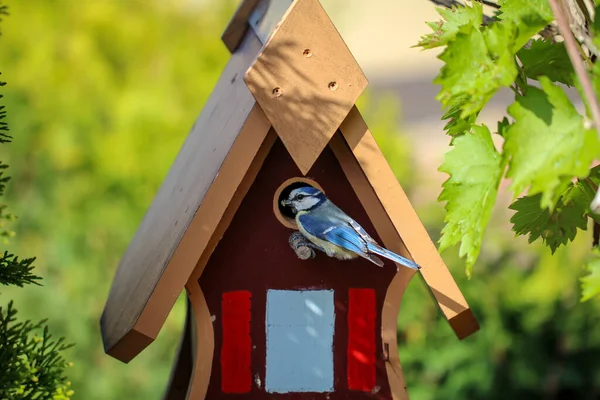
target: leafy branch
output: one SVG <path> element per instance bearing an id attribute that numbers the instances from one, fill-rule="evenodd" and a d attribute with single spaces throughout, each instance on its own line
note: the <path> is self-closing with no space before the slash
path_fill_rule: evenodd
<path id="1" fill-rule="evenodd" d="M 438 200 L 446 202 L 446 223 L 440 241 L 440 250 L 460 244 L 460 257 L 466 257 L 466 272 L 469 277 L 480 252 L 484 233 L 496 201 L 499 186 L 504 179 L 509 180 L 513 201 L 509 208 L 516 211 L 511 220 L 516 235 L 527 235 L 530 242 L 541 240 L 553 251 L 573 240 L 578 232 L 587 230 L 588 221 L 600 221 L 591 206 L 600 184 L 600 173 L 594 165 L 600 154 L 600 109 L 594 93 L 600 90 L 600 68 L 595 62 L 600 41 L 599 0 L 592 4 L 587 0 L 570 0 L 565 3 L 558 0 L 512 0 L 459 2 L 431 0 L 444 8 L 437 8 L 442 20 L 428 23 L 433 32 L 423 36 L 417 45 L 425 49 L 443 47 L 439 57 L 444 63 L 434 82 L 442 86 L 437 98 L 444 107 L 445 132 L 452 137 L 451 148 L 439 170 L 449 175 Z M 514 91 L 514 102 L 508 106 L 506 115 L 497 125 L 495 132 L 477 121 L 480 112 L 500 89 L 505 87 Z M 586 299 L 600 293 L 600 271 L 594 271 L 584 281 Z M 586 104 L 586 115 L 580 114 L 565 92 L 565 86 L 576 86 Z M 484 6 L 491 9 L 492 15 L 484 15 Z M 499 147 L 494 146 L 493 136 L 498 137 Z"/>
<path id="2" fill-rule="evenodd" d="M 5 251 L 4 253 L 0 258 L 0 285 L 12 285 L 22 287 L 26 284 L 33 284 L 40 285 L 38 282 L 41 278 L 33 274 L 34 265 L 35 258 L 19 259 L 18 257 Z"/>
<path id="3" fill-rule="evenodd" d="M 11 301 L 5 311 L 0 306 L 0 369 L 2 373 L 0 377 L 0 399 L 50 399 L 65 400 L 71 397 L 73 393 L 64 373 L 64 369 L 68 364 L 60 353 L 72 346 L 64 344 L 64 339 L 53 340 L 44 320 L 35 324 L 29 321 L 17 322 L 16 312 Z"/>
<path id="4" fill-rule="evenodd" d="M 5 310 L 0 306 L 0 399 L 68 400 L 74 393 L 64 373 L 68 365 L 61 353 L 72 346 L 64 344 L 64 339 L 53 340 L 45 320 L 35 323 L 29 321 L 17 322 L 16 313 L 11 300 Z M 40 278 L 33 273 L 35 258 L 20 259 L 6 251 L 0 257 L 0 285 L 22 287 L 28 284 L 39 285 Z M 7 143 L 11 141 L 8 124 L 4 121 L 7 113 L 3 104 L 0 108 L 0 143 Z M 14 234 L 5 228 L 4 221 L 13 220 L 13 216 L 6 212 L 6 205 L 0 203 L 0 237 L 6 239 Z M 5 186 L 10 178 L 4 175 L 7 165 L 0 162 L 0 196 L 4 194 Z M 0 16 L 8 15 L 6 6 L 0 4 Z M 6 82 L 0 82 L 0 87 L 6 86 Z"/>

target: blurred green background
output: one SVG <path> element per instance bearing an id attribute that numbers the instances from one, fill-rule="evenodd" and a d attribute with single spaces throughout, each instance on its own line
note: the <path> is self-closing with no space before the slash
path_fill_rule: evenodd
<path id="1" fill-rule="evenodd" d="M 182 297 L 155 343 L 127 366 L 104 354 L 99 331 L 99 319 L 116 266 L 229 56 L 219 37 L 236 6 L 237 1 L 123 1 L 7 0 L 11 15 L 3 20 L 0 41 L 0 70 L 8 84 L 4 92 L 14 143 L 0 147 L 0 158 L 11 166 L 6 200 L 18 218 L 12 225 L 17 235 L 7 246 L 22 257 L 37 256 L 37 271 L 44 279 L 42 288 L 2 289 L 1 304 L 14 297 L 21 318 L 48 319 L 53 332 L 77 344 L 65 354 L 75 365 L 68 370 L 76 398 L 87 400 L 114 399 L 160 399 L 168 379 L 184 315 Z M 580 235 L 569 251 L 560 250 L 553 256 L 539 245 L 528 246 L 524 239 L 515 239 L 509 230 L 507 212 L 499 207 L 486 235 L 483 252 L 472 279 L 468 282 L 455 252 L 444 255 L 483 328 L 468 340 L 458 341 L 420 278 L 414 279 L 406 294 L 399 320 L 400 354 L 411 399 L 600 399 L 600 308 L 597 301 L 578 304 L 580 268 L 589 248 L 590 235 Z M 424 185 L 439 185 L 426 178 L 437 166 L 430 165 L 431 170 L 416 170 L 415 161 L 423 155 L 413 152 L 411 133 L 396 124 L 401 105 L 393 95 L 370 91 L 361 97 L 359 105 L 393 168 L 411 198 Z M 434 200 L 440 186 L 431 186 L 427 200 L 419 199 L 415 205 L 435 241 L 443 225 L 443 206 Z M 442 115 L 431 110 L 434 119 Z"/>

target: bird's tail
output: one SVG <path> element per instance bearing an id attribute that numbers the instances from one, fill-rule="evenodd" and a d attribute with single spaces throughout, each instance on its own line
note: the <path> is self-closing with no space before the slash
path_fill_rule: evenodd
<path id="1" fill-rule="evenodd" d="M 396 263 L 415 270 L 419 270 L 421 267 L 414 262 L 408 259 L 386 249 L 376 244 L 370 244 L 367 245 L 369 252 L 376 254 L 392 261 Z"/>

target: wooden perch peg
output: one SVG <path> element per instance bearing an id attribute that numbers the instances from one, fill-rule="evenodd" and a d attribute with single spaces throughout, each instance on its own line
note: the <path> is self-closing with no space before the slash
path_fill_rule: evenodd
<path id="1" fill-rule="evenodd" d="M 314 250 L 310 247 L 306 238 L 298 231 L 290 235 L 289 240 L 290 247 L 293 249 L 299 259 L 303 260 L 307 260 L 315 257 L 316 255 Z"/>

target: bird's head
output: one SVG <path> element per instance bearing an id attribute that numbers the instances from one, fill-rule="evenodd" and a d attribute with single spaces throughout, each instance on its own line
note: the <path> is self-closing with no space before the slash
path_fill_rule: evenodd
<path id="1" fill-rule="evenodd" d="M 295 189 L 291 191 L 287 199 L 281 201 L 281 204 L 285 207 L 291 207 L 294 213 L 298 213 L 300 211 L 307 211 L 317 206 L 326 200 L 325 195 L 319 190 L 313 187 L 308 186 Z"/>

